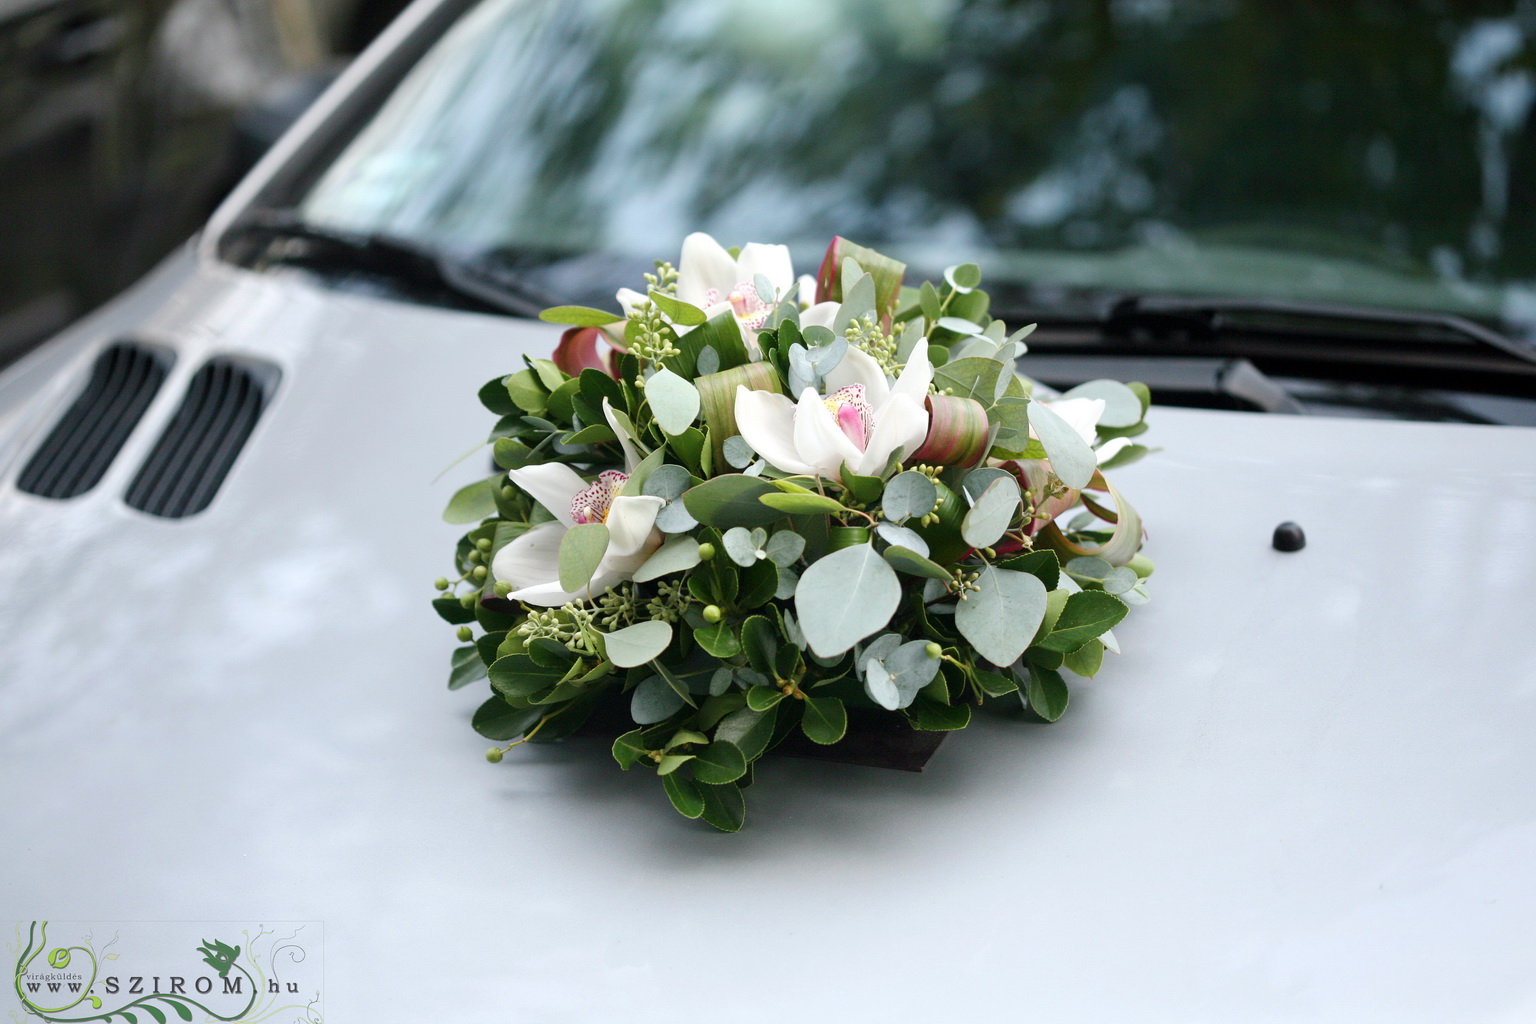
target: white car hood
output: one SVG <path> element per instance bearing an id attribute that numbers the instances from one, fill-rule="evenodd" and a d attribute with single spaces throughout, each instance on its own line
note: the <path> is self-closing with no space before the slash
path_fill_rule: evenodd
<path id="1" fill-rule="evenodd" d="M 487 472 L 484 451 L 433 479 L 490 427 L 474 391 L 557 340 L 548 326 L 341 295 L 291 279 L 202 264 L 187 252 L 132 296 L 0 377 L 0 909 L 14 920 L 323 920 L 327 1010 L 334 1021 L 952 1021 L 1506 1021 L 1536 1017 L 1536 650 L 1531 641 L 1536 554 L 1536 430 L 1155 410 L 1149 441 L 1166 449 L 1117 476 L 1150 527 L 1154 601 L 1116 630 L 1122 649 L 1053 726 L 990 714 L 946 740 L 923 775 L 770 756 L 748 794 L 748 828 L 734 837 L 677 818 L 649 773 L 620 771 L 598 740 L 521 748 L 493 767 L 468 722 L 482 689 L 445 690 L 452 632 L 427 606 L 459 531 L 438 518 L 452 489 Z M 210 509 L 186 520 L 155 519 L 124 506 L 122 492 L 203 357 L 238 351 L 281 367 L 278 393 Z M 15 490 L 16 469 L 80 384 L 99 345 L 128 335 L 176 349 L 173 375 L 100 486 L 73 501 L 47 501 Z M 1269 546 L 1282 519 L 1302 523 L 1310 543 L 1292 555 Z"/>

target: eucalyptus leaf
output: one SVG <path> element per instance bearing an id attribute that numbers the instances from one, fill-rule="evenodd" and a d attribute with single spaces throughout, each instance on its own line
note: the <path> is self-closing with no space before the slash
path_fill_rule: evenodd
<path id="1" fill-rule="evenodd" d="M 694 537 L 685 534 L 670 538 L 650 555 L 635 572 L 633 578 L 636 583 L 647 582 L 668 574 L 684 571 L 700 564 L 699 543 Z"/>
<path id="2" fill-rule="evenodd" d="M 961 535 L 966 544 L 976 548 L 987 547 L 997 542 L 1005 533 L 1020 505 L 1020 491 L 1018 483 L 1010 476 L 992 481 L 966 514 L 961 525 Z"/>
<path id="3" fill-rule="evenodd" d="M 723 532 L 722 541 L 724 549 L 733 562 L 743 567 L 752 566 L 759 558 L 767 556 L 754 534 L 761 533 L 761 528 L 750 531 L 743 527 L 735 527 Z"/>
<path id="4" fill-rule="evenodd" d="M 1096 457 L 1092 449 L 1074 429 L 1044 403 L 1034 401 L 1028 408 L 1029 421 L 1045 450 L 1055 473 L 1067 487 L 1078 490 L 1085 488 L 1090 483 L 1097 468 Z"/>
<path id="5" fill-rule="evenodd" d="M 964 263 L 946 268 L 943 275 L 945 280 L 956 292 L 969 293 L 979 286 L 981 282 L 981 270 L 975 263 Z"/>
<path id="6" fill-rule="evenodd" d="M 641 682 L 631 694 L 631 717 L 638 725 L 647 725 L 663 721 L 684 707 L 684 700 L 660 676 L 651 676 Z"/>
<path id="7" fill-rule="evenodd" d="M 956 627 L 982 657 L 996 665 L 1006 666 L 1017 660 L 1029 644 L 1045 615 L 1047 594 L 1043 583 L 1034 575 L 1001 569 L 988 565 L 982 567 L 974 590 L 966 594 L 966 599 L 958 602 L 955 613 Z"/>
<path id="8" fill-rule="evenodd" d="M 885 709 L 894 711 L 901 707 L 901 695 L 890 672 L 886 668 L 883 662 L 874 659 L 864 669 L 864 680 L 866 693 L 876 703 Z"/>
<path id="9" fill-rule="evenodd" d="M 1143 413 L 1140 397 L 1122 382 L 1108 379 L 1097 379 L 1080 384 L 1063 394 L 1063 399 L 1082 398 L 1102 400 L 1106 403 L 1098 423 L 1111 428 L 1123 428 L 1133 426 L 1141 421 Z"/>
<path id="10" fill-rule="evenodd" d="M 590 523 L 571 526 L 561 539 L 558 551 L 558 572 L 561 589 L 569 593 L 579 593 L 587 588 L 608 547 L 610 538 L 608 527 L 602 523 Z"/>
<path id="11" fill-rule="evenodd" d="M 725 440 L 723 447 L 723 452 L 726 462 L 734 468 L 741 469 L 746 467 L 753 461 L 755 454 L 750 444 L 740 435 L 733 435 Z"/>
<path id="12" fill-rule="evenodd" d="M 443 513 L 443 521 L 453 524 L 464 524 L 477 522 L 496 513 L 497 509 L 495 495 L 504 478 L 499 474 L 460 488 L 451 498 Z"/>
<path id="13" fill-rule="evenodd" d="M 932 512 L 938 501 L 938 493 L 932 480 L 924 474 L 912 469 L 895 475 L 886 486 L 882 499 L 882 509 L 887 519 L 898 522 L 913 518 L 919 518 Z"/>
<path id="14" fill-rule="evenodd" d="M 693 384 L 663 366 L 647 381 L 645 389 L 646 398 L 662 430 L 669 435 L 676 435 L 691 427 L 700 412 L 701 402 L 699 392 Z"/>
<path id="15" fill-rule="evenodd" d="M 605 655 L 616 667 L 627 668 L 639 666 L 651 661 L 665 651 L 672 640 L 673 630 L 671 624 L 657 620 L 643 621 L 606 634 L 603 639 Z"/>
<path id="16" fill-rule="evenodd" d="M 930 554 L 929 546 L 922 536 L 914 530 L 888 522 L 881 522 L 876 525 L 875 530 L 876 534 L 889 545 L 903 547 L 925 558 Z"/>
<path id="17" fill-rule="evenodd" d="M 870 544 L 857 544 L 837 551 L 818 560 L 802 574 L 795 591 L 795 609 L 798 620 L 813 653 L 823 657 L 838 656 L 886 625 L 900 604 L 901 584 L 895 572 Z"/>
<path id="18" fill-rule="evenodd" d="M 782 529 L 769 537 L 764 549 L 768 558 L 781 568 L 788 567 L 800 558 L 805 549 L 806 543 L 805 538 L 792 530 Z"/>
<path id="19" fill-rule="evenodd" d="M 718 351 L 711 346 L 706 345 L 699 352 L 696 359 L 697 376 L 706 376 L 718 372 L 720 365 L 720 359 Z"/>

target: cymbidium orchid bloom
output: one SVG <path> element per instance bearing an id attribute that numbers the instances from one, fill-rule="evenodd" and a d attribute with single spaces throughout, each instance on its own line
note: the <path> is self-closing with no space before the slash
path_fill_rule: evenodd
<path id="1" fill-rule="evenodd" d="M 766 461 L 781 472 L 835 479 L 843 467 L 858 475 L 880 475 L 896 450 L 914 452 L 926 436 L 929 418 L 924 403 L 934 374 L 924 346 L 918 345 L 893 386 L 875 360 L 858 348 L 850 347 L 840 362 L 824 377 L 829 393 L 824 396 L 807 387 L 796 402 L 783 395 L 738 387 L 734 409 L 740 436 Z"/>
<path id="2" fill-rule="evenodd" d="M 508 583 L 514 588 L 507 598 L 541 606 L 557 606 L 602 593 L 630 578 L 662 542 L 661 534 L 654 526 L 656 515 L 665 502 L 660 497 L 620 494 L 636 464 L 636 453 L 625 438 L 626 471 L 606 470 L 590 483 L 563 463 L 544 463 L 507 471 L 509 479 L 555 516 L 555 521 L 538 524 L 503 547 L 493 559 L 491 569 L 494 579 Z M 559 584 L 558 555 L 562 539 L 571 526 L 601 522 L 609 528 L 609 545 L 587 588 L 578 593 L 566 592 Z M 604 410 L 617 435 L 625 436 L 614 420 L 605 399 Z"/>
<path id="3" fill-rule="evenodd" d="M 734 315 L 749 350 L 756 354 L 755 334 L 765 326 L 776 305 L 798 284 L 786 245 L 747 243 L 735 258 L 710 235 L 696 231 L 683 241 L 676 285 L 676 298 L 702 309 L 709 319 L 728 311 Z M 627 315 L 647 300 L 647 296 L 627 288 L 618 290 L 617 297 Z M 829 324 L 838 304 L 821 303 L 812 322 Z M 799 280 L 801 300 L 810 301 L 814 296 L 814 279 L 807 276 Z M 771 285 L 774 295 L 759 295 L 756 282 L 759 274 Z M 674 331 L 680 336 L 693 328 L 674 324 Z M 819 309 L 830 306 L 831 312 Z"/>

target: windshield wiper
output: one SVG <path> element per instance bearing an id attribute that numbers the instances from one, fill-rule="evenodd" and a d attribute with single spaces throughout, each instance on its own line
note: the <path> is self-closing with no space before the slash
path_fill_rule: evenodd
<path id="1" fill-rule="evenodd" d="M 257 268 L 275 265 L 295 265 L 326 274 L 340 274 L 387 282 L 394 289 L 416 299 L 450 307 L 534 317 L 559 301 L 498 272 L 494 282 L 479 272 L 472 262 L 457 260 L 429 248 L 380 233 L 357 233 L 316 224 L 287 209 L 256 209 L 247 212 L 226 230 L 221 240 L 222 255 L 238 265 Z"/>
<path id="2" fill-rule="evenodd" d="M 1356 355 L 1361 344 L 1381 350 L 1395 348 L 1424 353 L 1434 346 L 1444 353 L 1448 347 L 1472 345 L 1497 352 L 1526 364 L 1536 364 L 1536 348 L 1462 316 L 1429 312 L 1403 311 L 1269 299 L 1185 298 L 1157 296 L 1129 296 L 1115 302 L 1103 324 L 1106 335 L 1126 340 L 1179 337 L 1196 343 L 1234 334 L 1326 339 Z"/>

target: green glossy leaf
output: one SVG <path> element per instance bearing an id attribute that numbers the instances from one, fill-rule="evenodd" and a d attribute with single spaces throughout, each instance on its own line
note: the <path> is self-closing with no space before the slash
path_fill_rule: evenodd
<path id="1" fill-rule="evenodd" d="M 456 690 L 486 676 L 486 666 L 474 644 L 455 649 L 452 654 L 450 675 L 448 685 L 449 690 Z"/>
<path id="2" fill-rule="evenodd" d="M 750 709 L 756 711 L 765 711 L 772 708 L 785 698 L 784 692 L 774 687 L 768 686 L 755 686 L 749 688 L 746 693 L 747 704 Z"/>
<path id="3" fill-rule="evenodd" d="M 685 326 L 696 326 L 704 324 L 708 318 L 704 310 L 667 294 L 651 290 L 648 298 L 674 323 Z"/>
<path id="4" fill-rule="evenodd" d="M 841 700 L 830 697 L 808 697 L 802 702 L 804 707 L 801 728 L 808 739 L 820 745 L 830 745 L 842 740 L 847 728 L 847 712 Z"/>
<path id="5" fill-rule="evenodd" d="M 544 712 L 539 708 L 527 709 L 515 708 L 499 695 L 488 699 L 477 708 L 471 722 L 472 728 L 480 735 L 493 741 L 506 742 L 521 735 L 538 722 Z"/>
<path id="6" fill-rule="evenodd" d="M 646 739 L 646 730 L 636 729 L 625 733 L 616 738 L 611 749 L 612 755 L 622 769 L 627 770 L 648 753 L 650 746 Z"/>
<path id="7" fill-rule="evenodd" d="M 671 776 L 677 769 L 694 760 L 695 755 L 689 754 L 665 754 L 660 759 L 657 766 L 657 774 L 665 778 Z"/>
<path id="8" fill-rule="evenodd" d="M 743 707 L 725 716 L 720 722 L 715 734 L 716 739 L 733 743 L 740 749 L 749 763 L 761 756 L 767 749 L 772 739 L 778 716 L 772 709 L 756 710 L 749 707 Z"/>
<path id="9" fill-rule="evenodd" d="M 1046 611 L 1047 593 L 1040 579 L 1030 574 L 1005 570 L 988 565 L 983 567 L 976 582 L 977 588 L 956 604 L 955 623 L 960 632 L 982 657 L 996 665 L 1005 666 L 1015 662 L 1029 644 Z"/>
<path id="10" fill-rule="evenodd" d="M 1070 595 L 1052 631 L 1040 643 L 1044 648 L 1065 653 L 1072 652 L 1111 629 L 1123 619 L 1128 610 L 1125 604 L 1116 597 L 1102 591 L 1086 590 L 1080 593 Z"/>
<path id="11" fill-rule="evenodd" d="M 506 378 L 506 389 L 511 399 L 520 410 L 530 415 L 541 416 L 547 411 L 548 391 L 543 387 L 537 374 L 532 369 L 525 369 Z"/>
<path id="12" fill-rule="evenodd" d="M 759 500 L 771 508 L 790 514 L 840 513 L 848 511 L 841 503 L 832 498 L 817 494 L 805 493 L 783 493 L 776 491 L 771 491 L 760 496 Z"/>
<path id="13" fill-rule="evenodd" d="M 738 474 L 727 474 L 712 478 L 684 492 L 682 500 L 689 513 L 700 523 L 723 530 L 738 526 L 745 527 L 763 526 L 783 518 L 783 512 L 765 505 L 758 499 L 767 494 L 777 493 L 777 489 L 770 483 L 760 478 Z"/>
<path id="14" fill-rule="evenodd" d="M 461 487 L 451 498 L 442 515 L 443 521 L 454 524 L 464 524 L 476 522 L 495 514 L 497 510 L 495 496 L 504 479 L 498 475 Z"/>
<path id="15" fill-rule="evenodd" d="M 774 660 L 777 653 L 779 637 L 777 627 L 766 616 L 754 615 L 747 618 L 742 624 L 742 645 L 751 666 L 758 671 L 770 676 L 774 675 Z"/>
<path id="16" fill-rule="evenodd" d="M 666 434 L 676 436 L 691 427 L 699 414 L 701 404 L 699 392 L 694 385 L 663 366 L 647 381 L 645 389 L 646 398 L 658 424 Z"/>
<path id="17" fill-rule="evenodd" d="M 690 779 L 678 774 L 669 774 L 663 777 L 663 787 L 675 810 L 686 818 L 697 819 L 703 814 L 705 806 L 704 797 L 698 785 Z"/>
<path id="18" fill-rule="evenodd" d="M 1029 668 L 1029 679 L 1026 690 L 1027 705 L 1030 709 L 1048 722 L 1056 722 L 1066 712 L 1070 697 L 1067 685 L 1060 673 L 1031 664 Z"/>
<path id="19" fill-rule="evenodd" d="M 444 596 L 433 599 L 432 607 L 445 621 L 456 625 L 469 623 L 475 621 L 475 611 L 471 608 L 465 608 L 457 597 Z"/>
<path id="20" fill-rule="evenodd" d="M 971 716 L 971 708 L 969 704 L 961 703 L 946 705 L 920 694 L 904 712 L 913 728 L 924 731 L 953 731 L 965 728 L 969 723 Z"/>
<path id="21" fill-rule="evenodd" d="M 694 632 L 694 638 L 704 650 L 714 657 L 723 659 L 733 657 L 741 651 L 741 643 L 727 620 L 697 628 Z"/>
<path id="22" fill-rule="evenodd" d="M 539 314 L 540 319 L 547 322 L 576 326 L 604 326 L 620 322 L 625 318 L 613 313 L 589 307 L 568 305 L 549 308 Z"/>
<path id="23" fill-rule="evenodd" d="M 691 767 L 694 778 L 703 784 L 720 785 L 736 781 L 746 772 L 747 760 L 740 748 L 728 741 L 717 740 L 697 753 Z"/>
<path id="24" fill-rule="evenodd" d="M 701 791 L 704 801 L 703 819 L 717 829 L 727 832 L 738 832 L 744 824 L 745 802 L 739 786 L 734 783 L 719 786 L 709 785 L 701 785 Z"/>
<path id="25" fill-rule="evenodd" d="M 558 553 L 559 581 L 562 589 L 570 593 L 580 593 L 586 589 L 609 546 L 609 529 L 602 522 L 574 525 L 566 531 L 561 540 Z"/>
<path id="26" fill-rule="evenodd" d="M 899 572 L 918 577 L 944 581 L 952 580 L 952 574 L 943 567 L 925 557 L 917 552 L 902 546 L 892 546 L 883 551 L 883 556 L 888 563 Z"/>
<path id="27" fill-rule="evenodd" d="M 1105 645 L 1097 639 L 1089 641 L 1077 650 L 1066 654 L 1064 658 L 1065 667 L 1077 675 L 1087 678 L 1095 676 L 1102 666 Z"/>
<path id="28" fill-rule="evenodd" d="M 982 669 L 975 669 L 972 674 L 984 694 L 991 697 L 999 697 L 1016 692 L 1019 687 L 1018 682 L 1009 676 Z"/>
<path id="29" fill-rule="evenodd" d="M 1053 550 L 1043 549 L 995 563 L 1001 569 L 1028 573 L 1039 577 L 1048 591 L 1055 591 L 1058 585 L 1060 572 L 1059 559 Z"/>
<path id="30" fill-rule="evenodd" d="M 629 668 L 645 664 L 663 653 L 671 642 L 673 632 L 671 624 L 657 620 L 652 620 L 635 624 L 603 635 L 603 645 L 607 657 L 616 667 Z"/>
<path id="31" fill-rule="evenodd" d="M 900 603 L 901 585 L 896 573 L 868 543 L 843 548 L 815 562 L 801 575 L 795 590 L 796 617 L 812 650 L 819 656 L 829 657 L 843 653 L 887 624 Z"/>

